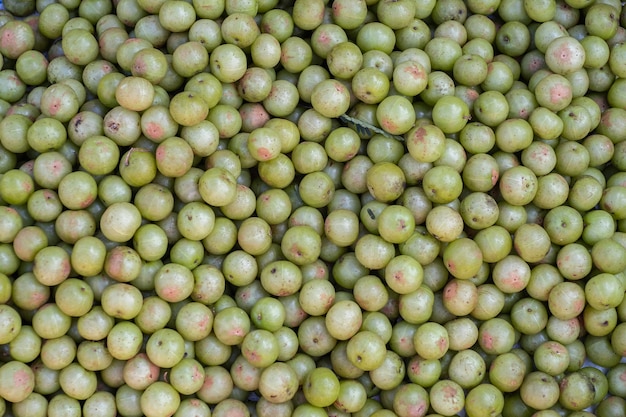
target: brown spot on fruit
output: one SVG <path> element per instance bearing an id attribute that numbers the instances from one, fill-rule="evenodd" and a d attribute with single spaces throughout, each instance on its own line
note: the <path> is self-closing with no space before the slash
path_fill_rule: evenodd
<path id="1" fill-rule="evenodd" d="M 482 334 L 481 339 L 483 346 L 487 349 L 492 349 L 494 344 L 494 340 L 492 335 L 487 332 L 486 332 Z"/>
<path id="2" fill-rule="evenodd" d="M 554 85 L 550 90 L 550 99 L 551 103 L 556 104 L 563 100 L 563 98 L 568 97 L 571 93 L 571 89 L 566 85 L 558 83 Z"/>
<path id="3" fill-rule="evenodd" d="M 447 398 L 448 399 L 453 398 L 457 396 L 457 389 L 454 387 L 450 385 L 446 385 L 443 389 L 443 393 L 446 399 Z"/>
<path id="4" fill-rule="evenodd" d="M 145 129 L 146 133 L 149 137 L 156 138 L 161 137 L 163 134 L 163 128 L 157 123 L 153 122 L 149 122 L 146 126 Z"/>

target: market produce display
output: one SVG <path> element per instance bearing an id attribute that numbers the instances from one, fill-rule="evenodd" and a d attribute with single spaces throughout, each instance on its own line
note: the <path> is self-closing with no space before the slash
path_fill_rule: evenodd
<path id="1" fill-rule="evenodd" d="M 441 417 L 626 417 L 626 62 L 626 9 L 616 0 L 6 0 L 0 3 L 0 416 L 29 417 L 249 417 Z"/>

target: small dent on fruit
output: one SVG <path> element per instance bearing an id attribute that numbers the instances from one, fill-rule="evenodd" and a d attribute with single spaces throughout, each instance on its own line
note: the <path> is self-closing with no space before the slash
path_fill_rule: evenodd
<path id="1" fill-rule="evenodd" d="M 107 127 L 111 130 L 116 132 L 119 130 L 120 126 L 120 124 L 116 122 L 112 121 L 110 121 L 107 125 Z"/>

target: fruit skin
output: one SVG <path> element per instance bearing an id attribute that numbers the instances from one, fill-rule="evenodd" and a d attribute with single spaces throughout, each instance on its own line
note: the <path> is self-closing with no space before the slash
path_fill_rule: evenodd
<path id="1" fill-rule="evenodd" d="M 339 381 L 335 374 L 330 369 L 324 368 L 316 368 L 306 376 L 303 386 L 303 392 L 305 397 L 309 403 L 317 407 L 326 407 L 334 403 L 338 398 L 340 387 Z"/>
<path id="2" fill-rule="evenodd" d="M 449 96 L 445 96 L 438 100 L 433 108 L 433 121 L 436 126 L 440 127 L 443 132 L 448 134 L 460 132 L 467 123 L 470 118 L 469 108 L 468 108 L 467 104 L 457 97 Z"/>
<path id="3" fill-rule="evenodd" d="M 16 361 L 10 361 L 0 366 L 0 390 L 2 393 L 2 398 L 12 402 L 20 402 L 27 398 L 29 394 L 33 392 L 35 385 L 35 377 L 33 371 L 24 363 Z"/>
<path id="4" fill-rule="evenodd" d="M 501 392 L 494 386 L 490 384 L 482 384 L 470 390 L 466 397 L 465 406 L 468 417 L 475 417 L 487 415 L 498 415 L 503 410 L 504 402 L 504 398 Z"/>
<path id="5" fill-rule="evenodd" d="M 393 135 L 402 135 L 410 130 L 415 121 L 415 114 L 412 108 L 411 102 L 403 96 L 388 96 L 379 103 L 376 110 L 376 119 L 383 130 Z"/>
<path id="6" fill-rule="evenodd" d="M 406 179 L 403 171 L 395 164 L 388 162 L 380 162 L 371 167 L 366 174 L 367 187 L 370 192 L 378 201 L 385 202 L 389 202 L 398 198 L 404 190 L 406 185 Z"/>
<path id="7" fill-rule="evenodd" d="M 334 118 L 338 117 L 345 113 L 348 109 L 350 104 L 350 95 L 348 89 L 340 82 L 333 79 L 324 80 L 315 87 L 311 95 L 311 104 L 313 108 L 325 117 Z"/>

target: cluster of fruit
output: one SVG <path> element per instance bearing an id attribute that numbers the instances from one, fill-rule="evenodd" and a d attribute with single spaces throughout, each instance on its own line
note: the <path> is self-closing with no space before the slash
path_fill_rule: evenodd
<path id="1" fill-rule="evenodd" d="M 626 9 L 616 0 L 4 0 L 0 13 L 0 416 L 247 417 L 432 417 L 465 415 L 469 417 L 623 417 L 626 413 L 626 80 Z"/>

